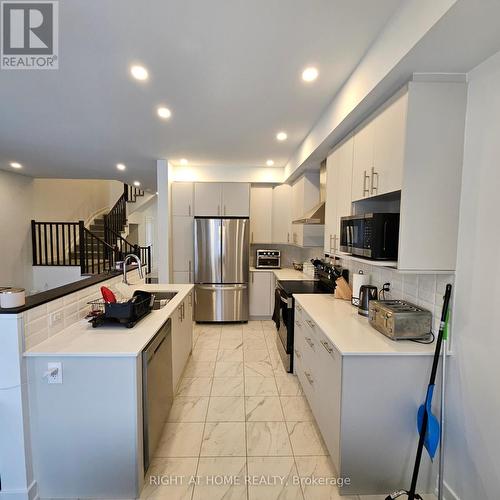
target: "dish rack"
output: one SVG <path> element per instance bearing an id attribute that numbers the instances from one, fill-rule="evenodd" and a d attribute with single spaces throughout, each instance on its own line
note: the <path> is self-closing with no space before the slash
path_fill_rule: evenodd
<path id="1" fill-rule="evenodd" d="M 128 328 L 132 328 L 141 319 L 145 316 L 150 313 L 154 303 L 154 295 L 148 292 L 140 291 L 136 291 L 128 301 L 122 302 L 110 303 L 106 302 L 102 299 L 93 300 L 87 303 L 92 307 L 88 317 L 93 329 L 105 323 L 119 323 L 124 325 Z"/>

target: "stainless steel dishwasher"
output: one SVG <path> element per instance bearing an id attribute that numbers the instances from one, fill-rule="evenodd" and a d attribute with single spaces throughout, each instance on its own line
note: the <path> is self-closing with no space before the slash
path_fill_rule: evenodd
<path id="1" fill-rule="evenodd" d="M 160 439 L 162 431 L 173 401 L 172 375 L 172 353 L 171 320 L 169 319 L 145 348 L 142 355 L 143 399 L 143 432 L 144 454 L 144 471 L 148 469 L 151 459 Z"/>

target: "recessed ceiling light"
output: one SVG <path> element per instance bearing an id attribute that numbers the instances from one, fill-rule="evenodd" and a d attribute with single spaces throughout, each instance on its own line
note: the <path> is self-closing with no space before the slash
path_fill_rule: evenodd
<path id="1" fill-rule="evenodd" d="M 20 163 L 16 162 L 11 162 L 10 165 L 12 168 L 19 169 L 23 168 L 22 167 L 22 165 Z"/>
<path id="2" fill-rule="evenodd" d="M 274 165 L 274 161 L 272 159 L 268 159 L 266 162 L 266 164 L 268 167 L 272 167 Z"/>
<path id="3" fill-rule="evenodd" d="M 170 110 L 168 108 L 164 107 L 158 107 L 157 112 L 158 116 L 161 118 L 166 119 L 170 118 L 172 114 Z"/>
<path id="4" fill-rule="evenodd" d="M 122 163 L 118 163 L 116 166 L 117 169 L 121 171 L 125 170 L 126 168 L 126 166 Z"/>
<path id="5" fill-rule="evenodd" d="M 314 67 L 309 67 L 305 68 L 302 74 L 302 79 L 306 82 L 312 82 L 316 80 L 319 74 L 318 69 Z"/>
<path id="6" fill-rule="evenodd" d="M 156 191 L 156 195 L 160 194 L 158 193 L 160 192 Z"/>
<path id="7" fill-rule="evenodd" d="M 182 165 L 187 165 L 189 163 L 187 159 L 183 158 L 181 158 L 179 163 Z"/>
<path id="8" fill-rule="evenodd" d="M 131 75 L 136 79 L 142 81 L 147 80 L 149 75 L 147 70 L 145 67 L 138 65 L 132 65 L 130 69 Z"/>
<path id="9" fill-rule="evenodd" d="M 134 186 L 139 187 L 141 184 L 139 181 L 134 181 Z"/>
<path id="10" fill-rule="evenodd" d="M 278 141 L 285 141 L 287 138 L 288 137 L 286 132 L 282 131 L 278 133 L 277 133 L 276 137 Z"/>

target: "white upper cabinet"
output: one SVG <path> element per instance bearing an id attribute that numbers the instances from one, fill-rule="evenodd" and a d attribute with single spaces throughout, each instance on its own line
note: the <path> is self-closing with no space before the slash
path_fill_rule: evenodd
<path id="1" fill-rule="evenodd" d="M 201 182 L 194 185 L 195 216 L 201 216 L 216 217 L 222 215 L 221 209 L 222 201 L 222 183 Z"/>
<path id="2" fill-rule="evenodd" d="M 373 160 L 373 168 L 370 173 L 370 196 L 379 195 L 401 190 L 404 164 L 407 115 L 408 91 L 403 91 L 390 100 L 387 106 L 374 120 L 374 126 L 375 134 Z"/>
<path id="3" fill-rule="evenodd" d="M 172 205 L 172 216 L 193 216 L 194 214 L 193 206 L 194 186 L 192 182 L 174 182 L 171 187 Z"/>
<path id="4" fill-rule="evenodd" d="M 222 183 L 222 194 L 221 215 L 228 216 L 248 217 L 250 214 L 250 185 L 247 183 Z"/>
<path id="5" fill-rule="evenodd" d="M 292 226 L 291 222 L 292 218 L 292 186 L 287 184 L 283 184 L 273 188 L 272 199 L 272 242 L 283 244 L 291 243 L 292 233 Z"/>
<path id="6" fill-rule="evenodd" d="M 371 172 L 373 165 L 374 143 L 375 134 L 374 127 L 374 122 L 370 121 L 357 131 L 354 137 L 353 164 L 352 175 L 353 179 L 352 186 L 352 201 L 360 200 L 369 196 L 370 190 Z"/>
<path id="7" fill-rule="evenodd" d="M 252 186 L 250 193 L 250 243 L 272 243 L 272 223 L 273 201 L 273 188 L 270 186 Z"/>
<path id="8" fill-rule="evenodd" d="M 247 183 L 223 183 L 201 182 L 195 184 L 194 189 L 195 215 L 212 217 L 223 216 L 248 217 L 250 212 L 250 185 Z"/>

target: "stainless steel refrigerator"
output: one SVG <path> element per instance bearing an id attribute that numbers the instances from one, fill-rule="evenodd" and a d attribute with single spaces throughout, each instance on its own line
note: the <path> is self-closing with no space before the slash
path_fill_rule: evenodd
<path id="1" fill-rule="evenodd" d="M 196 217 L 194 227 L 194 254 L 195 298 L 195 320 L 201 322 L 217 322 L 248 321 L 249 307 L 248 279 L 249 275 L 249 218 L 218 218 Z"/>

